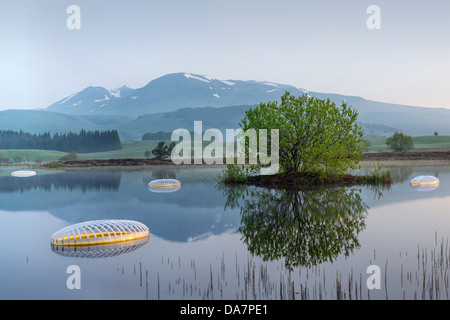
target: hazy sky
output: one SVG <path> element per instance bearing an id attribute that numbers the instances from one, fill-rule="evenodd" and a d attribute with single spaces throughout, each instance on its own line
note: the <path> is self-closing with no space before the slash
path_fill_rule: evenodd
<path id="1" fill-rule="evenodd" d="M 88 86 L 103 86 L 110 89 L 125 85 L 137 88 L 162 75 L 175 72 L 187 72 L 211 76 L 223 80 L 261 80 L 294 85 L 312 91 L 356 95 L 373 100 L 411 105 L 450 108 L 450 0 L 415 1 L 391 0 L 328 0 L 303 1 L 299 0 L 163 0 L 159 1 L 145 0 L 0 0 L 0 109 L 15 108 L 42 108 Z M 381 30 L 370 30 L 365 23 L 370 15 L 366 12 L 369 5 L 378 5 L 381 10 Z M 68 30 L 66 22 L 70 15 L 66 12 L 69 5 L 78 5 L 81 11 L 81 30 Z"/>

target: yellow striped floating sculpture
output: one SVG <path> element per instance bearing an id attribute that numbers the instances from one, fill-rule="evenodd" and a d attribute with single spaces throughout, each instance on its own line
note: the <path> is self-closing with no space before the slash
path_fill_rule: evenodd
<path id="1" fill-rule="evenodd" d="M 181 182 L 175 179 L 158 179 L 160 180 L 155 180 L 151 181 L 148 185 L 148 189 L 153 192 L 160 193 L 165 193 L 178 191 L 181 187 Z"/>
<path id="2" fill-rule="evenodd" d="M 124 242 L 137 240 L 149 237 L 149 229 L 143 224 L 135 221 L 127 220 L 97 220 L 93 221 L 89 221 L 66 227 L 54 233 L 51 237 L 51 244 L 57 246 L 86 246 L 101 245 Z"/>
<path id="3" fill-rule="evenodd" d="M 17 177 L 29 177 L 37 175 L 35 171 L 23 170 L 19 170 L 11 173 L 12 176 Z"/>
<path id="4" fill-rule="evenodd" d="M 415 190 L 420 191 L 432 191 L 438 188 L 440 183 L 439 179 L 433 176 L 419 176 L 412 179 L 410 184 Z"/>
<path id="5" fill-rule="evenodd" d="M 62 256 L 76 258 L 107 258 L 117 256 L 131 252 L 136 250 L 147 244 L 150 238 L 146 237 L 141 239 L 124 242 L 103 245 L 81 246 L 73 246 L 51 245 L 52 251 L 57 254 Z"/>

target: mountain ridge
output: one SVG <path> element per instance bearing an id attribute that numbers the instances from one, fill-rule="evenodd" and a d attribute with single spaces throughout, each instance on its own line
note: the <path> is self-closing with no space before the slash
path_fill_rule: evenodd
<path id="1" fill-rule="evenodd" d="M 60 100 L 44 109 L 45 110 L 77 115 L 92 114 L 124 115 L 134 117 L 149 114 L 174 111 L 182 108 L 193 107 L 221 107 L 248 104 L 257 104 L 270 101 L 278 100 L 285 91 L 291 91 L 292 94 L 297 95 L 307 92 L 293 86 L 277 84 L 265 81 L 220 80 L 205 76 L 189 73 L 171 73 L 155 79 L 140 88 L 129 90 L 126 95 L 118 97 L 103 87 L 89 87 L 79 92 Z"/>
<path id="2" fill-rule="evenodd" d="M 450 135 L 450 110 L 442 108 L 429 108 L 373 101 L 357 96 L 315 92 L 289 85 L 279 84 L 267 81 L 245 80 L 222 80 L 191 73 L 172 73 L 152 80 L 141 88 L 133 89 L 126 86 L 111 90 L 96 86 L 90 86 L 78 92 L 61 99 L 44 109 L 38 110 L 8 110 L 0 112 L 0 129 L 29 131 L 33 133 L 78 131 L 82 128 L 88 130 L 117 129 L 123 139 L 137 140 L 146 132 L 171 131 L 180 127 L 191 129 L 194 120 L 203 120 L 205 128 L 238 128 L 247 108 L 271 101 L 280 101 L 281 96 L 287 91 L 296 96 L 306 94 L 321 99 L 329 99 L 340 106 L 344 101 L 359 112 L 358 122 L 371 126 L 372 134 L 376 135 L 380 133 L 376 126 L 385 126 L 381 131 L 390 134 L 394 129 L 413 136 L 430 135 L 437 131 L 440 135 Z"/>

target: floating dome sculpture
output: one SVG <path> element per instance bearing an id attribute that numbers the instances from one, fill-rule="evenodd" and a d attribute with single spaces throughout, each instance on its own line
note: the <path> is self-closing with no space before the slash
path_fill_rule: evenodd
<path id="1" fill-rule="evenodd" d="M 412 179 L 410 184 L 415 190 L 422 191 L 432 191 L 438 188 L 440 183 L 439 179 L 433 176 L 419 176 Z"/>
<path id="2" fill-rule="evenodd" d="M 181 182 L 175 179 L 158 179 L 160 180 L 155 180 L 151 181 L 148 185 L 149 190 L 153 192 L 160 193 L 165 193 L 178 191 L 181 187 Z"/>
<path id="3" fill-rule="evenodd" d="M 141 223 L 129 220 L 97 220 L 95 221 L 90 221 L 77 224 L 64 228 L 54 233 L 51 237 L 51 244 L 57 246 L 86 246 L 101 245 L 121 242 L 132 241 L 148 237 L 149 235 L 149 229 Z"/>
<path id="4" fill-rule="evenodd" d="M 52 251 L 57 254 L 63 256 L 67 257 L 82 258 L 105 258 L 117 256 L 131 252 L 136 250 L 140 248 L 150 241 L 147 237 L 136 240 L 104 245 L 83 246 L 79 247 L 75 246 L 52 245 L 51 246 Z"/>
<path id="5" fill-rule="evenodd" d="M 11 173 L 12 176 L 19 177 L 29 177 L 37 175 L 35 171 L 23 170 L 18 170 L 20 171 L 15 171 Z"/>

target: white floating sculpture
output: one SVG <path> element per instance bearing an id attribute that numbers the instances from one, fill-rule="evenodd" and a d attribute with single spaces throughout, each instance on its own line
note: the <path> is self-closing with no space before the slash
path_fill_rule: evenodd
<path id="1" fill-rule="evenodd" d="M 11 173 L 12 176 L 19 177 L 29 177 L 37 175 L 35 171 L 23 170 L 18 170 L 20 171 L 15 171 Z"/>
<path id="2" fill-rule="evenodd" d="M 410 184 L 415 190 L 420 191 L 432 191 L 438 188 L 440 183 L 439 179 L 433 176 L 419 176 L 412 179 Z"/>
<path id="3" fill-rule="evenodd" d="M 153 192 L 160 193 L 165 193 L 178 191 L 181 187 L 181 182 L 175 179 L 158 179 L 160 180 L 155 180 L 151 181 L 148 185 L 148 189 Z"/>
<path id="4" fill-rule="evenodd" d="M 51 237 L 51 244 L 59 246 L 84 246 L 101 245 L 121 242 L 132 241 L 148 237 L 149 235 L 149 229 L 141 223 L 129 220 L 97 220 L 95 221 L 90 221 L 77 224 L 64 228 L 54 233 Z"/>

